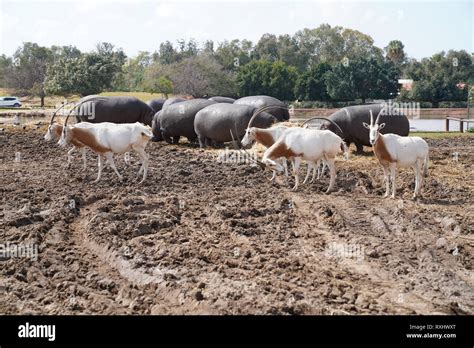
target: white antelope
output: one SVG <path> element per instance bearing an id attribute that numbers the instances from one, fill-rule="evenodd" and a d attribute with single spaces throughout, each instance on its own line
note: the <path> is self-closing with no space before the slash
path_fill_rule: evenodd
<path id="1" fill-rule="evenodd" d="M 410 167 L 414 169 L 415 173 L 415 188 L 413 198 L 416 198 L 420 193 L 423 177 L 427 175 L 429 160 L 429 147 L 425 140 L 419 137 L 403 137 L 393 134 L 381 134 L 380 130 L 384 128 L 385 123 L 379 124 L 380 112 L 374 123 L 372 111 L 370 111 L 370 125 L 363 123 L 363 126 L 369 130 L 369 139 L 377 158 L 383 169 L 386 185 L 386 191 L 384 197 L 389 195 L 391 180 L 392 186 L 392 191 L 391 198 L 395 198 L 396 188 L 396 171 L 397 167 Z"/>
<path id="2" fill-rule="evenodd" d="M 292 190 L 297 190 L 299 186 L 299 178 L 298 173 L 301 160 L 306 160 L 313 165 L 323 159 L 328 165 L 330 172 L 330 181 L 329 186 L 326 192 L 331 192 L 334 186 L 336 175 L 335 162 L 335 158 L 338 153 L 343 151 L 347 159 L 348 152 L 344 142 L 340 137 L 328 130 L 320 130 L 300 128 L 288 128 L 275 143 L 266 150 L 262 160 L 263 164 L 267 165 L 271 168 L 278 171 L 283 171 L 283 166 L 274 160 L 283 157 L 293 162 L 293 173 L 295 176 L 295 185 Z"/>
<path id="3" fill-rule="evenodd" d="M 72 158 L 72 153 L 76 150 L 81 151 L 83 160 L 83 170 L 86 170 L 87 166 L 86 149 L 85 145 L 81 143 L 74 139 L 70 142 L 73 146 L 67 153 L 67 166 L 70 167 Z M 53 123 L 48 126 L 47 131 L 43 139 L 47 141 L 55 140 L 59 139 L 61 136 L 63 128 L 63 125 L 57 123 Z"/>
<path id="4" fill-rule="evenodd" d="M 98 175 L 96 182 L 100 180 L 105 157 L 111 167 L 122 182 L 122 177 L 116 168 L 113 157 L 114 154 L 122 154 L 134 150 L 139 155 L 142 165 L 138 173 L 137 178 L 143 170 L 143 178 L 140 183 L 144 181 L 146 177 L 148 169 L 148 156 L 145 151 L 145 147 L 153 135 L 149 127 L 145 126 L 138 122 L 118 124 L 106 122 L 94 124 L 86 122 L 81 122 L 73 126 L 65 126 L 58 144 L 62 146 L 75 142 L 82 143 L 86 147 L 99 155 L 98 166 Z"/>

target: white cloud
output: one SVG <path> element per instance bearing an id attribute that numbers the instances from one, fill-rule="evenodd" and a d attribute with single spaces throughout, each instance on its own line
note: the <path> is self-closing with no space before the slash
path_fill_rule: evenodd
<path id="1" fill-rule="evenodd" d="M 162 2 L 155 8 L 154 12 L 156 16 L 164 18 L 169 18 L 177 16 L 180 16 L 182 12 L 185 9 L 179 9 L 176 5 L 176 3 L 166 2 Z"/>

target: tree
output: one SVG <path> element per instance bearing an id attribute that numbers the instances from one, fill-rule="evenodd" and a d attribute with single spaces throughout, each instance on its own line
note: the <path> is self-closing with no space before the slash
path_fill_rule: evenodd
<path id="1" fill-rule="evenodd" d="M 195 97 L 201 97 L 205 95 L 226 95 L 230 96 L 235 95 L 235 87 L 234 76 L 231 72 L 225 71 L 215 58 L 206 54 L 202 53 L 194 57 L 185 58 L 182 62 L 176 64 L 171 79 L 173 83 L 175 92 L 186 94 L 190 94 Z"/>
<path id="2" fill-rule="evenodd" d="M 266 60 L 273 62 L 280 58 L 278 46 L 278 41 L 276 35 L 267 33 L 262 36 L 258 42 L 255 49 L 257 59 Z"/>
<path id="3" fill-rule="evenodd" d="M 239 90 L 239 94 L 243 96 L 250 95 L 267 94 L 283 100 L 290 100 L 294 98 L 293 92 L 297 76 L 296 68 L 288 66 L 288 65 L 281 61 L 270 62 L 266 60 L 254 60 L 240 69 L 239 70 L 237 76 L 237 85 Z"/>
<path id="4" fill-rule="evenodd" d="M 44 106 L 45 90 L 44 83 L 48 66 L 52 61 L 53 57 L 51 50 L 45 47 L 42 47 L 34 43 L 26 42 L 23 46 L 17 49 L 13 56 L 13 60 L 7 73 L 7 83 L 9 87 L 12 87 L 24 93 L 32 95 L 38 95 L 41 99 L 41 106 Z"/>
<path id="5" fill-rule="evenodd" d="M 127 60 L 123 66 L 121 72 L 114 80 L 112 84 L 112 89 L 120 91 L 141 91 L 145 90 L 143 85 L 144 81 L 145 69 L 152 63 L 152 58 L 148 52 L 140 51 L 136 57 Z"/>
<path id="6" fill-rule="evenodd" d="M 404 46 L 402 42 L 398 40 L 393 40 L 389 42 L 388 46 L 384 48 L 384 50 L 386 54 L 386 58 L 393 62 L 394 64 L 399 66 L 403 64 L 405 62 L 406 56 L 405 52 L 404 51 Z"/>
<path id="7" fill-rule="evenodd" d="M 11 68 L 12 63 L 12 59 L 2 54 L 0 57 L 0 87 L 7 87 L 8 85 L 6 77 L 9 72 Z"/>
<path id="8" fill-rule="evenodd" d="M 219 63 L 223 66 L 225 70 L 234 71 L 250 62 L 253 50 L 253 45 L 251 41 L 245 40 L 241 40 L 236 39 L 231 41 L 226 41 L 219 43 L 218 47 L 215 53 L 215 57 Z"/>
<path id="9" fill-rule="evenodd" d="M 154 61 L 163 64 L 172 64 L 178 62 L 180 59 L 179 53 L 175 49 L 170 41 L 166 41 L 166 42 L 160 44 L 159 50 L 158 54 L 154 54 Z"/>
<path id="10" fill-rule="evenodd" d="M 325 79 L 329 96 L 335 100 L 350 100 L 361 99 L 364 104 L 367 98 L 384 99 L 394 98 L 397 93 L 397 77 L 398 71 L 395 67 L 392 62 L 386 61 L 373 57 L 365 58 L 361 57 L 337 64 L 332 69 L 325 74 Z"/>
<path id="11" fill-rule="evenodd" d="M 84 54 L 77 58 L 66 57 L 62 57 L 56 60 L 48 69 L 46 83 L 46 90 L 51 93 L 65 96 L 73 94 L 87 95 L 92 94 L 96 94 L 111 88 L 113 81 L 120 72 L 125 59 L 125 56 L 121 50 L 115 50 L 111 44 L 100 44 L 95 52 Z"/>
<path id="12" fill-rule="evenodd" d="M 355 59 L 359 57 L 371 57 L 382 58 L 382 50 L 374 45 L 374 41 L 370 36 L 356 30 L 348 29 L 338 26 L 332 27 L 328 24 L 321 24 L 318 28 L 312 29 L 304 29 L 296 33 L 294 37 L 298 43 L 299 49 L 298 53 L 300 57 L 301 64 L 305 64 L 305 67 L 322 62 L 326 62 L 332 65 L 341 62 L 344 58 Z"/>
<path id="13" fill-rule="evenodd" d="M 168 98 L 168 94 L 173 93 L 174 87 L 171 78 L 174 72 L 174 65 L 166 65 L 157 63 L 153 63 L 145 69 L 144 76 L 143 87 L 144 91 L 152 93 L 161 93 L 165 95 L 165 98 Z"/>
<path id="14" fill-rule="evenodd" d="M 443 52 L 436 54 L 429 58 L 424 58 L 421 62 L 413 61 L 409 62 L 404 72 L 407 77 L 414 80 L 413 86 L 411 91 L 405 92 L 401 95 L 402 99 L 432 102 L 433 107 L 439 107 L 439 102 L 446 101 L 467 101 L 468 88 L 459 88 L 460 84 L 464 83 L 471 84 L 474 82 L 474 65 L 472 56 L 463 50 L 459 51 L 451 51 L 447 53 Z"/>
<path id="15" fill-rule="evenodd" d="M 327 63 L 314 64 L 309 70 L 308 70 L 298 76 L 295 87 L 295 95 L 298 99 L 307 100 L 329 101 L 330 97 L 328 93 L 325 78 L 325 74 L 329 71 L 331 71 L 331 66 Z"/>

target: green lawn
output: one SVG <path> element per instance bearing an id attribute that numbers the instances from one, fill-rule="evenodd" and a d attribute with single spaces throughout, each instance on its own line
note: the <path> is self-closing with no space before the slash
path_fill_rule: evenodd
<path id="1" fill-rule="evenodd" d="M 411 137 L 412 136 L 418 136 L 424 138 L 446 138 L 463 136 L 464 137 L 474 137 L 474 133 L 470 133 L 466 132 L 465 133 L 455 132 L 446 132 L 442 131 L 444 132 L 410 132 Z"/>

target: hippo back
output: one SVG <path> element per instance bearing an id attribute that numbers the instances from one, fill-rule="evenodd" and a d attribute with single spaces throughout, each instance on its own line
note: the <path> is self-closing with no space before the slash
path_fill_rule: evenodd
<path id="1" fill-rule="evenodd" d="M 162 110 L 165 109 L 171 105 L 182 102 L 188 100 L 180 97 L 173 97 L 175 98 L 170 98 L 165 100 L 162 107 Z"/>
<path id="2" fill-rule="evenodd" d="M 155 113 L 161 110 L 165 101 L 165 99 L 157 98 L 159 99 L 153 99 L 147 102 L 147 105 L 151 107 L 154 111 Z"/>
<path id="3" fill-rule="evenodd" d="M 198 136 L 208 138 L 218 142 L 228 142 L 233 140 L 230 132 L 232 131 L 233 137 L 237 136 L 241 139 L 244 135 L 249 122 L 256 108 L 245 105 L 222 103 L 212 105 L 208 106 L 197 113 L 194 124 L 195 130 Z M 268 128 L 276 121 L 275 117 L 268 113 L 263 112 L 253 120 L 252 126 L 263 128 Z"/>
<path id="4" fill-rule="evenodd" d="M 170 137 L 177 136 L 184 136 L 191 140 L 196 138 L 197 136 L 194 129 L 194 119 L 198 111 L 208 106 L 217 103 L 213 101 L 205 99 L 192 99 L 170 105 L 160 112 L 159 126 L 162 134 Z"/>
<path id="5" fill-rule="evenodd" d="M 277 105 L 286 108 L 286 104 L 279 100 L 273 97 L 264 95 L 260 95 L 256 96 L 250 96 L 241 98 L 236 100 L 233 104 L 246 105 L 251 106 L 255 108 L 261 108 L 266 106 Z M 274 108 L 276 109 L 270 109 L 266 111 L 276 117 L 278 121 L 284 121 L 289 120 L 289 111 L 286 109 Z"/>
<path id="6" fill-rule="evenodd" d="M 368 105 L 351 106 L 340 109 L 327 118 L 335 122 L 342 129 L 344 140 L 348 143 L 355 142 L 367 146 L 371 146 L 369 140 L 369 130 L 364 127 L 363 122 L 370 124 L 370 111 L 371 109 L 375 120 L 376 117 L 382 109 L 383 105 L 381 104 L 372 104 Z M 402 136 L 407 136 L 409 133 L 409 122 L 407 117 L 402 114 L 387 114 L 383 113 L 380 117 L 379 123 L 385 123 L 386 125 L 381 131 L 382 134 L 392 133 Z M 323 128 L 328 129 L 339 135 L 341 134 L 332 123 L 326 123 Z"/>
<path id="7" fill-rule="evenodd" d="M 154 113 L 152 109 L 147 104 L 135 97 L 123 96 L 112 97 L 102 96 L 88 96 L 79 101 L 80 106 L 75 111 L 78 120 L 93 123 L 109 122 L 116 123 L 131 123 L 140 122 L 145 124 L 151 126 L 152 120 Z"/>
<path id="8" fill-rule="evenodd" d="M 234 103 L 235 101 L 235 99 L 228 97 L 219 96 L 215 96 L 208 99 L 211 100 L 212 100 L 218 103 Z"/>

